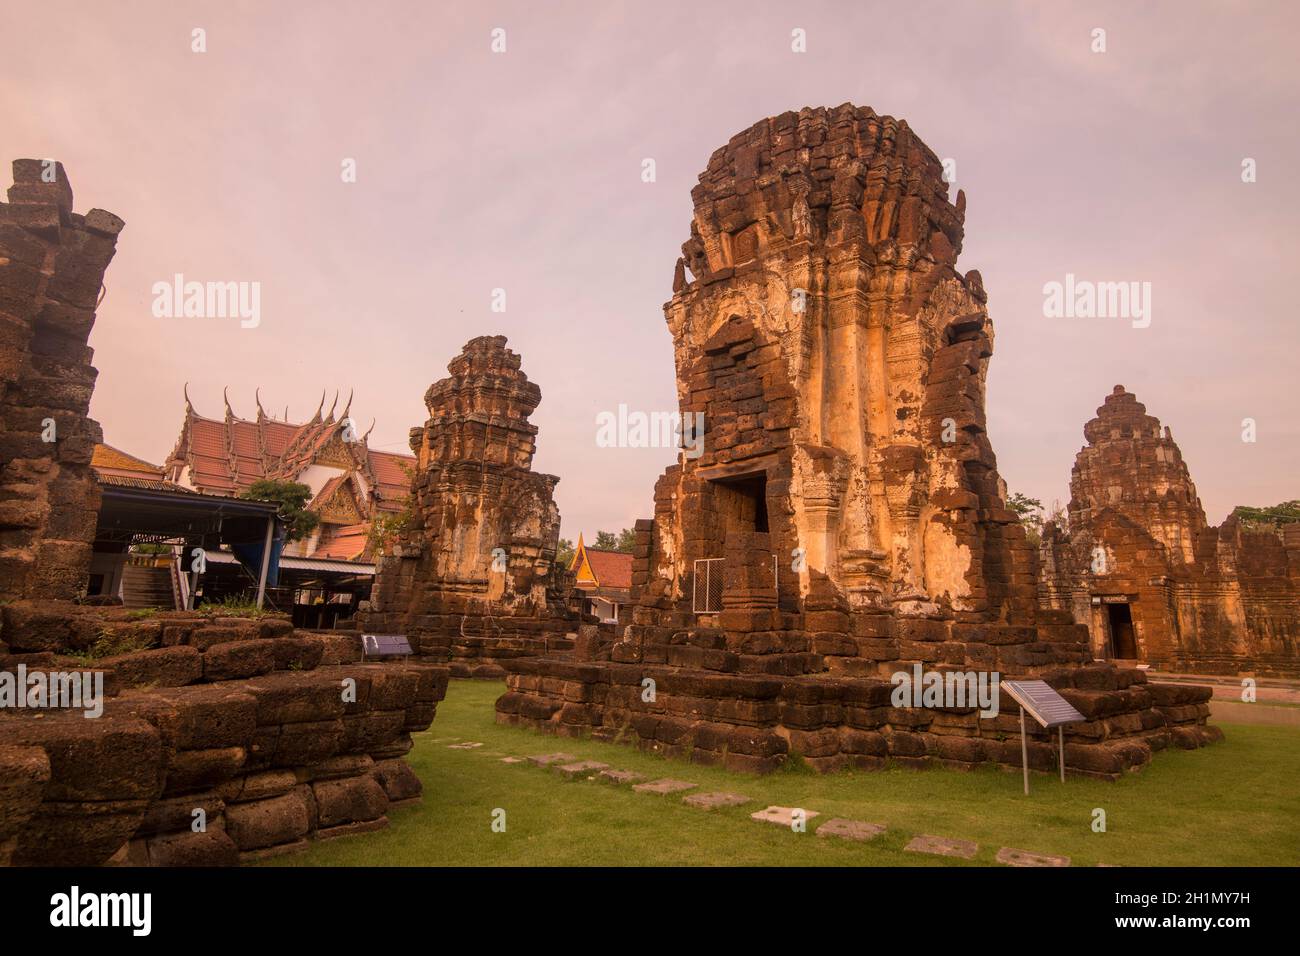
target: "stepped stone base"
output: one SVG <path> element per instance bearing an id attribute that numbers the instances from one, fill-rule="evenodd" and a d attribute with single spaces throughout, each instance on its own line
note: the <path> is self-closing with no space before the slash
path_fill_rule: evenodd
<path id="1" fill-rule="evenodd" d="M 521 619 L 503 619 L 486 626 L 480 621 L 462 631 L 459 617 L 429 615 L 417 625 L 390 621 L 392 632 L 406 634 L 418 661 L 449 666 L 451 677 L 497 680 L 504 678 L 517 660 L 545 656 L 564 658 L 572 652 L 575 641 L 573 636 L 544 621 Z M 383 630 L 384 621 L 375 616 L 368 622 L 371 631 Z"/>
<path id="2" fill-rule="evenodd" d="M 888 760 L 917 768 L 933 764 L 963 768 L 989 763 L 1017 769 L 1021 766 L 1019 706 L 1000 691 L 997 716 L 983 719 L 975 708 L 894 707 L 891 701 L 896 685 L 885 675 L 923 665 L 924 671 L 962 671 L 981 659 L 981 668 L 1007 679 L 1045 679 L 1088 719 L 1066 729 L 1066 768 L 1072 773 L 1113 780 L 1150 762 L 1153 753 L 1170 745 L 1191 749 L 1222 738 L 1219 728 L 1208 726 L 1210 687 L 1149 683 L 1144 671 L 1086 662 L 1087 627 L 1075 625 L 986 625 L 854 615 L 853 632 L 872 631 L 879 636 L 797 631 L 732 633 L 698 627 L 669 633 L 666 643 L 653 644 L 654 628 L 629 627 L 633 640 L 594 649 L 600 659 L 581 661 L 544 658 L 518 662 L 496 707 L 498 723 L 529 727 L 564 737 L 593 736 L 696 762 L 759 773 L 775 770 L 794 755 L 818 771 L 882 768 Z M 1030 721 L 1029 763 L 1032 769 L 1051 772 L 1057 768 L 1056 736 Z M 904 648 L 911 659 L 879 660 Z M 646 694 L 646 678 L 653 680 L 654 695 Z M 761 645 L 772 653 L 747 654 Z M 640 655 L 640 662 L 615 659 Z"/>

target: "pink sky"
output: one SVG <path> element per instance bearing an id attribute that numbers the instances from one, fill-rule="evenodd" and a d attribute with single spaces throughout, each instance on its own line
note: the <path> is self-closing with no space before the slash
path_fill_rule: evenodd
<path id="1" fill-rule="evenodd" d="M 309 418 L 323 389 L 356 390 L 354 417 L 378 420 L 371 445 L 405 451 L 407 429 L 424 421 L 423 392 L 471 336 L 504 333 L 543 392 L 536 470 L 557 474 L 564 537 L 621 527 L 652 513 L 652 487 L 670 452 L 597 448 L 595 415 L 618 408 L 670 410 L 675 404 L 671 342 L 661 312 L 691 216 L 689 191 L 713 150 L 759 119 L 804 106 L 857 103 L 906 120 L 940 157 L 952 157 L 969 202 L 960 268 L 981 270 L 997 335 L 989 386 L 989 430 L 1008 486 L 1044 500 L 1063 499 L 1084 423 L 1119 382 L 1174 430 L 1212 523 L 1238 503 L 1269 504 L 1300 496 L 1300 428 L 1296 421 L 1297 323 L 1292 285 L 1298 254 L 1297 10 L 1291 3 L 852 3 L 354 3 L 43 3 L 10 5 L 0 38 L 0 158 L 59 158 L 67 167 L 80 211 L 101 207 L 126 219 L 92 341 L 100 374 L 92 408 L 110 444 L 161 463 L 180 430 L 184 381 L 200 413 L 219 416 L 226 384 L 236 412 L 251 417 L 256 386 L 268 411 Z M 262 325 L 242 330 L 237 320 L 154 319 L 151 286 L 180 272 L 190 279 L 261 282 Z M 1044 319 L 1042 285 L 1070 273 L 1087 280 L 1152 282 L 1153 323 L 1142 330 L 1121 319 Z M 507 53 L 490 53 L 491 28 L 507 29 Z M 1258 183 L 1241 183 L 1242 158 L 1258 160 Z M 1107 53 L 1090 52 L 1092 28 L 1107 30 Z M 191 53 L 192 28 L 207 30 L 207 53 Z M 640 181 L 642 158 L 656 159 L 657 183 Z M 358 182 L 341 182 L 343 158 L 357 159 Z M 806 30 L 808 53 L 791 53 L 792 29 Z M 1257 419 L 1258 442 L 1241 442 L 1244 417 Z M 507 289 L 507 312 L 489 310 L 495 287 Z"/>

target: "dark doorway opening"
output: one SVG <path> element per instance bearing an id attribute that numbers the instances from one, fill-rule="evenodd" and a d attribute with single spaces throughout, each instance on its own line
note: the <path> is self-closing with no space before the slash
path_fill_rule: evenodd
<path id="1" fill-rule="evenodd" d="M 724 535 L 730 532 L 756 532 L 767 533 L 769 529 L 766 496 L 766 473 L 756 473 L 733 478 L 721 479 L 714 482 L 717 491 L 716 500 L 719 514 L 722 518 Z"/>
<path id="2" fill-rule="evenodd" d="M 1138 654 L 1130 605 L 1126 603 L 1107 604 L 1108 619 L 1111 637 L 1112 658 L 1132 661 L 1138 658 Z"/>

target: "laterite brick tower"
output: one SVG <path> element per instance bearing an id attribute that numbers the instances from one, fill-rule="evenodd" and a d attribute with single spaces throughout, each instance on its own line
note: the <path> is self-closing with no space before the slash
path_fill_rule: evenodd
<path id="1" fill-rule="evenodd" d="M 392 551 L 381 560 L 371 611 L 362 619 L 366 629 L 407 634 L 420 656 L 452 663 L 453 676 L 501 677 L 503 660 L 571 647 L 564 609 L 551 585 L 561 517 L 552 496 L 559 478 L 531 471 L 538 428 L 527 420 L 541 401 L 541 389 L 523 374 L 519 356 L 507 348 L 505 336 L 484 336 L 472 339 L 448 366 L 450 376 L 431 385 L 424 398 L 430 416 L 423 427 L 411 429 L 411 447 L 417 458 L 411 493 L 411 518 Z"/>
<path id="2" fill-rule="evenodd" d="M 935 711 L 892 712 L 887 675 L 916 663 L 1018 674 L 1055 672 L 1064 687 L 1089 660 L 1086 630 L 1059 613 L 1038 626 L 1033 555 L 1015 515 L 1007 509 L 985 427 L 985 380 L 994 340 L 980 274 L 954 268 L 963 237 L 964 195 L 950 203 L 940 160 L 900 121 L 846 104 L 785 114 L 756 124 L 714 153 L 693 192 L 694 214 L 665 313 L 674 342 L 680 411 L 704 414 L 701 452 L 683 453 L 656 484 L 654 520 L 639 522 L 632 619 L 619 642 L 583 647 L 593 666 L 542 661 L 511 675 L 497 718 L 563 733 L 593 732 L 749 769 L 770 769 L 795 751 L 817 766 L 875 765 L 884 757 L 1020 764 L 986 720 Z M 1093 761 L 1092 771 L 1111 774 L 1149 759 L 1150 747 L 1137 746 Z M 1092 686 L 1119 689 L 1141 680 L 1104 667 Z M 654 701 L 639 696 L 646 676 L 656 680 Z M 1152 700 L 1138 696 L 1125 709 L 1150 710 Z M 1155 714 L 1129 732 L 1165 723 Z"/>
<path id="3" fill-rule="evenodd" d="M 26 599 L 72 599 L 85 591 L 100 501 L 100 490 L 90 465 L 95 444 L 103 439 L 100 426 L 87 415 L 97 374 L 87 342 L 103 286 L 103 276 L 113 256 L 123 220 L 99 208 L 82 215 L 73 212 L 73 192 L 61 162 L 20 158 L 13 163 L 14 184 L 8 190 L 9 203 L 0 203 L 0 601 Z"/>

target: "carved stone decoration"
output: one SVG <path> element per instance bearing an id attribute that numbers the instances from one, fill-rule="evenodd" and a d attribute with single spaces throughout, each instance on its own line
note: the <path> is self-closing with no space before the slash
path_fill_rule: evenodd
<path id="1" fill-rule="evenodd" d="M 448 366 L 450 376 L 432 384 L 424 398 L 430 416 L 423 428 L 411 430 L 411 448 L 418 458 L 411 490 L 411 518 L 391 550 L 380 562 L 370 610 L 361 620 L 366 629 L 407 634 L 424 658 L 452 661 L 456 676 L 501 677 L 502 661 L 569 646 L 569 621 L 555 584 L 554 564 L 561 518 L 552 496 L 559 478 L 531 471 L 537 428 L 527 420 L 541 400 L 541 391 L 521 372 L 519 356 L 507 349 L 505 336 L 486 336 L 472 339 Z"/>

